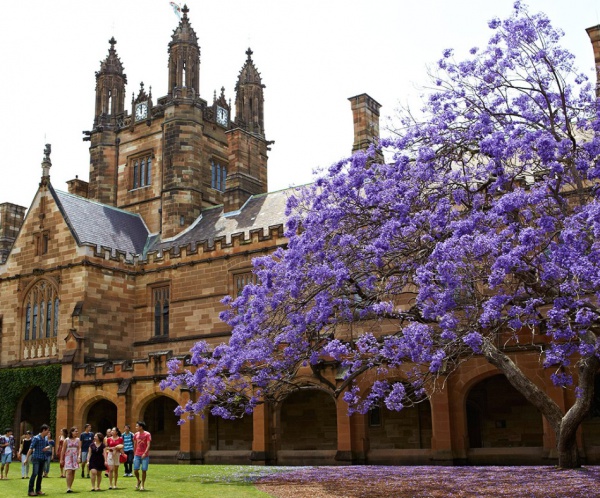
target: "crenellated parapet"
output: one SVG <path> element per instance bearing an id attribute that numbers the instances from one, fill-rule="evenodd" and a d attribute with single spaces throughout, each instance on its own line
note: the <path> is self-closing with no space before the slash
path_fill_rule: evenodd
<path id="1" fill-rule="evenodd" d="M 141 264 L 154 264 L 194 258 L 195 260 L 202 259 L 213 259 L 217 257 L 234 257 L 238 249 L 247 250 L 249 246 L 255 247 L 259 244 L 270 242 L 269 247 L 285 244 L 283 224 L 279 224 L 271 227 L 255 229 L 209 240 L 203 240 L 191 242 L 178 246 L 169 246 L 151 251 L 142 259 L 136 260 Z M 255 252 L 264 252 L 265 248 L 261 247 Z"/>
<path id="2" fill-rule="evenodd" d="M 146 353 L 145 358 L 135 359 L 101 360 L 87 359 L 82 363 L 74 365 L 74 374 L 72 383 L 76 385 L 93 384 L 118 383 L 121 390 L 126 390 L 132 383 L 150 380 L 159 381 L 167 376 L 167 362 L 173 358 L 177 358 L 185 364 L 187 355 L 174 356 L 172 349 Z M 129 382 L 123 381 L 130 378 Z"/>

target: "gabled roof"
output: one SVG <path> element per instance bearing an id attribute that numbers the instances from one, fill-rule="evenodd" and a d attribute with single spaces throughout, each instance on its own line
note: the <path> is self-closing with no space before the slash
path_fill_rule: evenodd
<path id="1" fill-rule="evenodd" d="M 233 235 L 244 234 L 244 238 L 248 238 L 253 231 L 262 230 L 264 234 L 271 227 L 282 226 L 285 222 L 285 209 L 287 200 L 294 189 L 288 189 L 251 197 L 239 211 L 224 214 L 222 205 L 206 209 L 191 227 L 174 237 L 166 240 L 161 240 L 160 235 L 150 233 L 140 215 L 100 203 L 72 194 L 56 190 L 50 184 L 49 188 L 64 218 L 79 245 L 89 244 L 98 247 L 110 248 L 113 254 L 117 251 L 130 255 L 140 255 L 144 259 L 148 252 L 165 250 L 189 246 L 193 249 L 206 242 L 211 247 L 217 239 L 224 239 L 229 244 Z"/>
<path id="2" fill-rule="evenodd" d="M 285 224 L 285 210 L 287 199 L 295 189 L 287 189 L 270 193 L 257 195 L 250 198 L 239 211 L 224 214 L 222 205 L 203 210 L 201 215 L 189 229 L 170 239 L 161 241 L 156 238 L 149 246 L 148 251 L 158 251 L 190 245 L 192 249 L 206 241 L 210 247 L 214 244 L 215 239 L 224 239 L 229 243 L 233 235 L 244 233 L 246 237 L 253 231 Z"/>
<path id="3" fill-rule="evenodd" d="M 106 247 L 111 248 L 113 252 L 120 251 L 128 255 L 133 254 L 142 254 L 149 236 L 149 232 L 143 220 L 139 215 L 68 193 L 56 190 L 50 185 L 50 190 L 59 208 L 79 245 L 90 244 L 99 247 Z"/>

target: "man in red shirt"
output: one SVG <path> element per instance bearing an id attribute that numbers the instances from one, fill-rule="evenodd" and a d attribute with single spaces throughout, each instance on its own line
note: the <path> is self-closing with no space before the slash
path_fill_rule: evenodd
<path id="1" fill-rule="evenodd" d="M 136 490 L 144 491 L 145 486 L 146 475 L 149 463 L 149 453 L 151 442 L 151 434 L 145 430 L 146 426 L 145 422 L 139 420 L 136 424 L 136 433 L 134 436 L 134 458 L 133 467 L 135 476 L 137 480 Z M 139 474 L 140 466 L 142 470 L 142 476 L 141 481 Z"/>

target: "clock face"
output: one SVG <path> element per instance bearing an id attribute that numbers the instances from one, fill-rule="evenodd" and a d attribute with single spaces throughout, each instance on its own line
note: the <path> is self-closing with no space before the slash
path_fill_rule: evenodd
<path id="1" fill-rule="evenodd" d="M 217 106 L 216 113 L 216 119 L 217 123 L 223 126 L 227 126 L 228 124 L 228 110 L 221 107 Z"/>
<path id="2" fill-rule="evenodd" d="M 148 112 L 148 108 L 147 103 L 140 103 L 136 105 L 135 113 L 135 117 L 136 121 L 139 121 L 147 118 Z"/>

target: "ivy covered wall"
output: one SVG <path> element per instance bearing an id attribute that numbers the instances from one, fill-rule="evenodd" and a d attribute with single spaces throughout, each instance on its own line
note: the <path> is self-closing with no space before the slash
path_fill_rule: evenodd
<path id="1" fill-rule="evenodd" d="M 57 395 L 61 380 L 61 365 L 49 365 L 45 366 L 22 368 L 9 368 L 0 370 L 0 390 L 2 398 L 0 405 L 0 428 L 12 427 L 18 403 L 27 390 L 33 387 L 38 387 L 47 395 L 50 402 L 50 424 L 54 425 L 56 420 L 57 400 Z"/>

